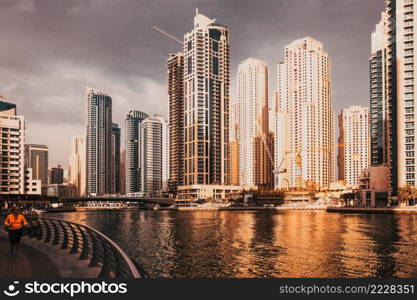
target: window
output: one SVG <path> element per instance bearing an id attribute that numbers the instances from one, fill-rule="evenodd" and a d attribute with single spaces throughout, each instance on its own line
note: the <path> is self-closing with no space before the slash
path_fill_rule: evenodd
<path id="1" fill-rule="evenodd" d="M 218 52 L 219 48 L 218 42 L 214 41 L 213 40 L 212 47 L 214 52 Z"/>
<path id="2" fill-rule="evenodd" d="M 219 75 L 219 62 L 218 57 L 213 57 L 213 74 L 215 75 Z"/>

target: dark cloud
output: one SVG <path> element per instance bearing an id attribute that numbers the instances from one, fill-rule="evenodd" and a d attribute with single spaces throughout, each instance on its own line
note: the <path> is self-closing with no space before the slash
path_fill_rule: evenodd
<path id="1" fill-rule="evenodd" d="M 149 113 L 161 113 L 167 116 L 167 106 L 165 65 L 167 54 L 181 49 L 180 45 L 152 29 L 155 24 L 181 39 L 183 34 L 191 29 L 196 6 L 203 13 L 228 26 L 231 32 L 232 75 L 234 76 L 239 62 L 251 56 L 268 62 L 271 74 L 271 91 L 275 86 L 275 64 L 282 59 L 285 45 L 294 40 L 309 35 L 323 42 L 333 61 L 333 101 L 336 111 L 350 104 L 368 105 L 368 61 L 370 45 L 370 35 L 384 7 L 384 0 L 287 0 L 265 1 L 241 0 L 202 0 L 196 1 L 174 0 L 70 0 L 1 0 L 0 5 L 0 94 L 4 94 L 18 104 L 19 113 L 26 115 L 29 142 L 46 142 L 51 148 L 51 164 L 66 163 L 71 136 L 83 133 L 84 115 L 84 93 L 87 84 L 108 92 L 113 97 L 114 119 L 123 127 L 125 114 L 131 109 L 141 109 Z"/>

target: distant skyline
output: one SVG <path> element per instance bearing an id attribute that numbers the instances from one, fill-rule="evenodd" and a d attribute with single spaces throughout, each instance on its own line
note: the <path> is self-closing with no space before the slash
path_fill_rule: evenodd
<path id="1" fill-rule="evenodd" d="M 384 0 L 289 0 L 261 1 L 239 0 L 225 1 L 215 0 L 187 1 L 81 0 L 64 1 L 41 0 L 2 0 L 0 4 L 0 45 L 0 95 L 6 96 L 8 101 L 17 104 L 18 115 L 25 115 L 27 130 L 27 143 L 46 144 L 50 150 L 50 167 L 60 164 L 67 168 L 72 137 L 85 133 L 86 86 L 88 85 L 108 93 L 113 98 L 113 121 L 121 127 L 124 137 L 124 119 L 130 110 L 141 110 L 151 115 L 156 113 L 168 117 L 167 75 L 165 67 L 169 53 L 183 50 L 179 44 L 151 28 L 156 25 L 182 40 L 184 34 L 192 28 L 195 9 L 227 26 L 230 30 L 232 83 L 231 88 L 232 100 L 236 99 L 236 73 L 238 64 L 249 56 L 266 61 L 270 69 L 270 96 L 276 87 L 276 64 L 283 59 L 285 45 L 299 38 L 310 36 L 322 42 L 332 61 L 333 103 L 336 113 L 351 105 L 369 105 L 369 61 L 371 42 L 371 34 L 384 8 Z"/>

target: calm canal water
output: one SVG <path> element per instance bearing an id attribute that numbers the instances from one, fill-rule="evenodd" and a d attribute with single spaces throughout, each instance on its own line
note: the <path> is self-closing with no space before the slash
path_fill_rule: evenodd
<path id="1" fill-rule="evenodd" d="M 91 211 L 87 212 L 63 213 L 48 216 L 64 219 L 89 225 L 99 230 L 114 240 L 153 277 L 236 277 L 240 278 L 265 277 L 417 277 L 417 215 L 409 214 L 386 215 L 382 214 L 348 214 L 328 213 L 324 211 L 287 211 L 281 212 L 259 211 L 198 211 L 194 212 L 162 211 Z"/>

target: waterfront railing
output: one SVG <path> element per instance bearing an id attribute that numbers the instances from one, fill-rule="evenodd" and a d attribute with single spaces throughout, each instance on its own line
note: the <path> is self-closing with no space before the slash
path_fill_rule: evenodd
<path id="1" fill-rule="evenodd" d="M 89 267 L 98 267 L 102 269 L 97 277 L 106 278 L 144 278 L 148 277 L 145 271 L 136 263 L 113 241 L 105 235 L 97 230 L 89 226 L 67 221 L 57 219 L 40 217 L 27 217 L 29 224 L 24 233 L 30 238 L 33 238 L 63 249 L 68 249 L 68 254 L 79 255 L 79 260 L 89 260 Z"/>

